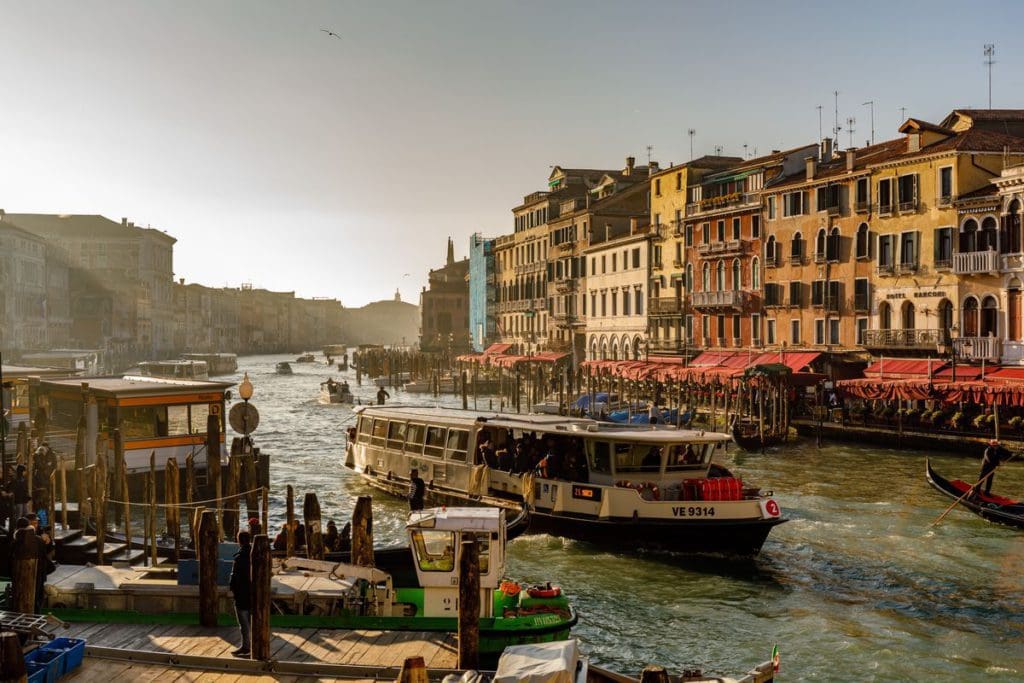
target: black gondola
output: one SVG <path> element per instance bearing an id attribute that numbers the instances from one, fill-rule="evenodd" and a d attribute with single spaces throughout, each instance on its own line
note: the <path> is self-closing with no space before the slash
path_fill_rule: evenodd
<path id="1" fill-rule="evenodd" d="M 762 439 L 758 423 L 737 420 L 732 427 L 733 440 L 741 448 L 748 451 L 757 451 L 774 446 L 782 442 L 784 436 L 766 428 Z"/>
<path id="2" fill-rule="evenodd" d="M 926 476 L 930 484 L 936 489 L 951 498 L 958 501 L 960 505 L 977 515 L 989 521 L 1018 528 L 1024 528 L 1024 502 L 995 495 L 987 495 L 979 490 L 977 496 L 969 495 L 964 495 L 971 488 L 971 484 L 960 480 L 948 480 L 939 475 L 931 468 L 930 461 L 926 459 Z"/>

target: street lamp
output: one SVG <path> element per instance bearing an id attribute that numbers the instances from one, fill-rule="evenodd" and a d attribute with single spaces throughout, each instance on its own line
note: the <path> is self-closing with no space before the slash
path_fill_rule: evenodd
<path id="1" fill-rule="evenodd" d="M 247 372 L 245 372 L 241 384 L 240 382 L 238 393 L 245 403 L 245 407 L 242 414 L 243 428 L 243 438 L 246 450 L 249 450 L 248 423 L 248 415 L 249 407 L 248 403 L 254 392 L 254 388 L 248 376 Z"/>

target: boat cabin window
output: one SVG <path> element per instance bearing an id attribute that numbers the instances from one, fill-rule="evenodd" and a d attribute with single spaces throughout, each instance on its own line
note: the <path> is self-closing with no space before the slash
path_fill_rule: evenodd
<path id="1" fill-rule="evenodd" d="M 388 422 L 386 419 L 374 418 L 373 429 L 371 437 L 371 444 L 377 446 L 384 447 L 388 426 Z"/>
<path id="2" fill-rule="evenodd" d="M 611 474 L 611 466 L 610 443 L 602 441 L 592 442 L 593 448 L 589 456 L 589 461 L 590 471 L 596 474 Z"/>
<path id="3" fill-rule="evenodd" d="M 447 441 L 447 453 L 449 459 L 464 462 L 466 462 L 469 431 L 453 429 L 449 431 Z"/>
<path id="4" fill-rule="evenodd" d="M 172 435 L 185 435 L 190 433 L 189 409 L 187 405 L 172 405 L 167 407 L 167 417 L 168 433 Z"/>
<path id="5" fill-rule="evenodd" d="M 405 447 L 405 451 L 410 453 L 421 454 L 423 447 L 425 431 L 425 426 L 420 424 L 408 424 L 407 429 Z"/>
<path id="6" fill-rule="evenodd" d="M 441 458 L 443 455 L 446 439 L 446 428 L 442 427 L 431 426 L 427 428 L 426 439 L 424 450 L 424 455 L 432 457 Z"/>
<path id="7" fill-rule="evenodd" d="M 655 473 L 660 471 L 662 456 L 665 445 L 648 443 L 612 443 L 616 473 L 639 472 Z"/>
<path id="8" fill-rule="evenodd" d="M 669 447 L 669 456 L 666 471 L 697 470 L 703 470 L 710 459 L 715 444 L 697 444 L 676 444 Z"/>
<path id="9" fill-rule="evenodd" d="M 49 403 L 48 417 L 51 428 L 59 428 L 73 431 L 77 429 L 78 422 L 82 414 L 83 404 L 81 399 L 75 400 L 51 397 Z"/>
<path id="10" fill-rule="evenodd" d="M 357 436 L 357 442 L 362 443 L 369 443 L 372 426 L 372 419 L 368 417 L 362 416 L 359 419 L 359 426 Z"/>
<path id="11" fill-rule="evenodd" d="M 387 442 L 388 449 L 402 450 L 406 438 L 407 428 L 406 423 L 396 421 L 392 421 L 389 428 Z"/>
<path id="12" fill-rule="evenodd" d="M 489 573 L 489 565 L 490 545 L 492 534 L 488 532 L 476 532 L 476 538 L 478 543 L 480 575 Z M 497 540 L 497 535 L 495 534 L 493 539 Z"/>
<path id="13" fill-rule="evenodd" d="M 455 564 L 455 532 L 425 529 L 412 531 L 411 538 L 419 569 L 426 572 L 450 572 L 454 570 Z"/>
<path id="14" fill-rule="evenodd" d="M 210 412 L 210 408 L 209 404 L 193 404 L 189 405 L 191 429 L 191 434 L 201 434 L 206 433 L 208 419 Z"/>

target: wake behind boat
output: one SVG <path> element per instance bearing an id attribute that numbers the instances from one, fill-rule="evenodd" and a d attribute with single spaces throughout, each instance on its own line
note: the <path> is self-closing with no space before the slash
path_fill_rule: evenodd
<path id="1" fill-rule="evenodd" d="M 967 494 L 972 485 L 961 480 L 947 480 L 933 470 L 930 464 L 930 460 L 926 460 L 926 477 L 933 487 L 950 498 L 957 500 L 962 507 L 989 521 L 1019 528 L 1024 528 L 1024 502 L 996 495 L 987 494 L 975 488 L 976 495 Z"/>
<path id="2" fill-rule="evenodd" d="M 711 462 L 714 451 L 730 439 L 727 435 L 678 429 L 662 425 L 614 425 L 586 419 L 544 415 L 512 415 L 423 407 L 358 407 L 359 423 L 350 430 L 345 466 L 361 474 L 371 485 L 397 496 L 405 496 L 414 467 L 426 482 L 426 498 L 435 503 L 529 505 L 531 516 L 530 532 L 544 532 L 627 548 L 643 547 L 688 553 L 714 553 L 749 556 L 758 553 L 772 527 L 785 521 L 775 500 Z"/>

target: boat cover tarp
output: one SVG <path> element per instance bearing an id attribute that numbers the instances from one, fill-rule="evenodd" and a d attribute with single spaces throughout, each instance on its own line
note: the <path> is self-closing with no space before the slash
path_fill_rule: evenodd
<path id="1" fill-rule="evenodd" d="M 497 683 L 573 683 L 579 655 L 578 645 L 575 639 L 538 644 L 507 646 L 499 660 L 493 681 Z"/>

